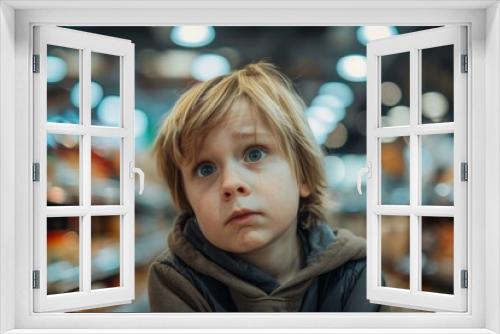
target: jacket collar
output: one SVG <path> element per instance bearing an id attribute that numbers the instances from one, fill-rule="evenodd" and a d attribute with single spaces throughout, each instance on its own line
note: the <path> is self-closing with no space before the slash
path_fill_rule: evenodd
<path id="1" fill-rule="evenodd" d="M 298 228 L 298 233 L 303 245 L 302 249 L 306 259 L 306 266 L 294 277 L 280 286 L 276 280 L 267 273 L 227 252 L 220 249 L 211 244 L 203 235 L 194 217 L 186 213 L 182 213 L 176 219 L 172 233 L 170 233 L 168 242 L 171 251 L 191 267 L 202 274 L 210 276 L 226 284 L 233 293 L 255 298 L 272 295 L 275 297 L 303 293 L 311 279 L 325 272 L 333 270 L 351 259 L 358 259 L 366 256 L 365 240 L 344 229 L 334 231 L 328 224 L 321 223 L 309 230 Z"/>

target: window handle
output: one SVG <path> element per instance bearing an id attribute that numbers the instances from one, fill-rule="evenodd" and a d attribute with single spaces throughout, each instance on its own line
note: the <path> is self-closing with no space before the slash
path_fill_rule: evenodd
<path id="1" fill-rule="evenodd" d="M 139 195 L 142 195 L 144 188 L 144 172 L 139 168 L 137 168 L 135 167 L 133 162 L 130 162 L 130 178 L 134 179 L 136 173 L 137 174 L 139 175 Z"/>
<path id="2" fill-rule="evenodd" d="M 365 173 L 366 175 L 366 177 L 369 178 L 371 177 L 371 163 L 367 161 L 367 165 L 359 170 L 358 172 L 357 181 L 357 188 L 359 195 L 362 195 L 362 178 Z"/>

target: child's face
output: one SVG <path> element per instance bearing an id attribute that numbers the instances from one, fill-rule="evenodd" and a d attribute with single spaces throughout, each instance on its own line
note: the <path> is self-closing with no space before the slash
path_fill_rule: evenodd
<path id="1" fill-rule="evenodd" d="M 233 105 L 229 118 L 209 132 L 201 148 L 198 159 L 190 164 L 185 164 L 181 166 L 186 193 L 204 235 L 212 244 L 224 250 L 235 253 L 246 253 L 271 244 L 289 229 L 295 226 L 300 196 L 304 197 L 310 194 L 309 190 L 305 185 L 299 186 L 288 162 L 279 150 L 279 144 L 259 114 L 244 100 L 240 100 Z M 247 209 L 259 213 L 250 215 L 242 219 L 228 221 L 233 212 L 242 209 Z M 247 136 L 237 136 L 240 132 L 250 134 Z"/>

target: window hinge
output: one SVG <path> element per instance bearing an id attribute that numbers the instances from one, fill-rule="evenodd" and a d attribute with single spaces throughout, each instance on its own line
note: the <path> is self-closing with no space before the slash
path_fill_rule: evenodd
<path id="1" fill-rule="evenodd" d="M 40 71 L 40 56 L 38 55 L 33 55 L 33 69 L 32 67 L 33 73 L 39 73 Z"/>
<path id="2" fill-rule="evenodd" d="M 33 278 L 33 283 L 32 285 L 33 289 L 39 289 L 40 287 L 40 271 L 38 270 L 34 270 L 32 280 Z"/>
<path id="3" fill-rule="evenodd" d="M 32 177 L 33 181 L 40 181 L 40 164 L 38 163 L 33 163 Z"/>
<path id="4" fill-rule="evenodd" d="M 466 270 L 461 270 L 461 288 L 465 288 L 464 289 L 468 288 L 468 271 Z"/>
<path id="5" fill-rule="evenodd" d="M 463 73 L 467 73 L 468 71 L 468 55 L 462 55 L 461 58 L 461 72 Z"/>
<path id="6" fill-rule="evenodd" d="M 464 162 L 462 162 L 461 165 L 461 181 L 468 181 L 468 163 Z"/>

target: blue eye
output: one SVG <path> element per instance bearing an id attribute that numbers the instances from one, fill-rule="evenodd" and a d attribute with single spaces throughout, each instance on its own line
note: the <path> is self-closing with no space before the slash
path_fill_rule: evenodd
<path id="1" fill-rule="evenodd" d="M 205 163 L 201 163 L 196 170 L 197 175 L 203 177 L 209 176 L 210 174 L 214 172 L 215 168 L 212 164 Z"/>
<path id="2" fill-rule="evenodd" d="M 266 154 L 267 153 L 263 150 L 259 148 L 253 148 L 247 151 L 247 156 L 250 160 L 250 162 L 255 162 L 261 160 Z"/>
<path id="3" fill-rule="evenodd" d="M 245 161 L 253 163 L 257 162 L 265 158 L 267 154 L 266 150 L 258 147 L 254 147 L 247 150 L 245 156 Z M 194 172 L 196 176 L 203 177 L 208 177 L 216 171 L 216 168 L 214 164 L 209 162 L 202 162 L 195 167 Z"/>

